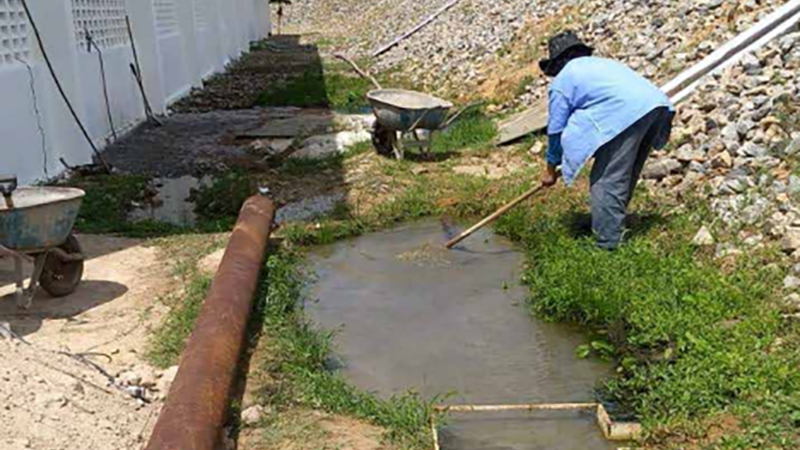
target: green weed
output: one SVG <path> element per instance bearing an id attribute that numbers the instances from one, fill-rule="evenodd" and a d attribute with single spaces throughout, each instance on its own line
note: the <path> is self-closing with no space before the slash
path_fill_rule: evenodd
<path id="1" fill-rule="evenodd" d="M 434 135 L 433 151 L 437 153 L 443 153 L 466 148 L 473 148 L 488 144 L 497 136 L 497 129 L 493 120 L 488 117 L 480 110 L 475 110 L 466 113 L 445 131 Z"/>
<path id="2" fill-rule="evenodd" d="M 247 173 L 239 170 L 235 170 L 216 177 L 210 186 L 204 186 L 193 191 L 188 200 L 194 203 L 200 229 L 230 229 L 234 224 L 243 204 L 248 198 L 256 193 L 258 186 L 255 178 Z"/>
<path id="3" fill-rule="evenodd" d="M 204 300 L 211 286 L 212 278 L 194 271 L 186 280 L 186 286 L 183 292 L 179 292 L 167 299 L 167 305 L 171 308 L 166 318 L 154 332 L 150 339 L 146 354 L 147 360 L 156 367 L 165 368 L 177 364 L 188 338 L 192 332 Z"/>
<path id="4" fill-rule="evenodd" d="M 525 75 L 519 82 L 515 90 L 515 97 L 520 97 L 526 94 L 530 86 L 535 82 L 535 78 L 531 75 Z"/>
<path id="5" fill-rule="evenodd" d="M 165 223 L 149 221 L 130 221 L 128 216 L 134 208 L 136 203 L 146 202 L 147 188 L 149 178 L 141 176 L 117 174 L 113 175 L 99 175 L 88 177 L 73 177 L 61 185 L 79 188 L 86 192 L 75 226 L 76 230 L 82 233 L 93 234 L 121 234 L 131 237 L 148 237 L 161 236 L 179 233 L 185 231 L 180 227 Z"/>

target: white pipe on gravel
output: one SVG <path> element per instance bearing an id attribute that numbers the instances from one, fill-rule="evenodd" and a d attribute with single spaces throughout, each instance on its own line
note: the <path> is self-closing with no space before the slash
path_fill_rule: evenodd
<path id="1" fill-rule="evenodd" d="M 698 86 L 705 77 L 718 72 L 730 66 L 740 60 L 744 55 L 761 47 L 773 39 L 783 34 L 800 21 L 800 0 L 792 0 L 787 3 L 760 21 L 755 25 L 728 42 L 724 44 L 711 54 L 666 84 L 662 88 L 670 97 L 674 103 L 678 103 L 686 99 Z"/>
<path id="2" fill-rule="evenodd" d="M 432 15 L 390 43 L 372 53 L 372 58 L 377 57 L 381 55 L 394 47 L 404 40 L 421 30 L 436 19 L 436 18 L 450 9 L 462 0 L 452 0 L 446 4 Z"/>

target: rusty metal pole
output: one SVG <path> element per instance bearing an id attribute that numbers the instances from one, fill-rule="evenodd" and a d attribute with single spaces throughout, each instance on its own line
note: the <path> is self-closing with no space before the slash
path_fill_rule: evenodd
<path id="1" fill-rule="evenodd" d="M 242 351 L 245 345 L 247 324 L 251 313 L 254 299 L 274 217 L 274 206 L 267 197 L 256 196 L 249 199 L 243 206 L 223 259 L 201 311 L 194 331 L 182 356 L 178 373 L 169 393 L 166 403 L 148 443 L 146 450 L 215 450 L 228 412 L 230 397 Z"/>

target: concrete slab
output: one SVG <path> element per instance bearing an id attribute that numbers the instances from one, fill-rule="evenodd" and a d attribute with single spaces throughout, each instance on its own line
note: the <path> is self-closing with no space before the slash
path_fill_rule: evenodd
<path id="1" fill-rule="evenodd" d="M 238 134 L 237 138 L 253 139 L 276 138 L 291 138 L 301 135 L 311 135 L 325 133 L 329 127 L 333 126 L 334 120 L 333 116 L 327 115 L 297 115 L 299 116 L 271 121 L 263 126 Z"/>

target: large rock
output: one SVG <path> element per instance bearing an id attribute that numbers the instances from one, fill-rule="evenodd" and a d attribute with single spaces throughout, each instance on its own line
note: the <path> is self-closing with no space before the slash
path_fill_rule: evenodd
<path id="1" fill-rule="evenodd" d="M 763 147 L 755 144 L 751 142 L 746 142 L 739 150 L 739 155 L 752 158 L 758 158 L 768 156 L 768 151 Z"/>
<path id="2" fill-rule="evenodd" d="M 702 150 L 694 148 L 691 144 L 686 144 L 680 148 L 676 151 L 675 156 L 677 160 L 684 163 L 697 162 L 701 162 L 705 161 L 705 154 Z"/>
<path id="3" fill-rule="evenodd" d="M 800 286 L 800 278 L 796 277 L 792 275 L 790 275 L 784 278 L 783 285 L 784 290 L 789 291 L 796 291 Z"/>
<path id="4" fill-rule="evenodd" d="M 725 169 L 733 167 L 733 158 L 727 150 L 718 154 L 713 158 L 711 162 L 712 168 L 725 168 Z"/>
<path id="5" fill-rule="evenodd" d="M 246 425 L 251 426 L 258 424 L 261 420 L 264 415 L 264 408 L 260 405 L 254 405 L 242 411 L 241 415 L 241 419 L 242 423 Z"/>
<path id="6" fill-rule="evenodd" d="M 784 236 L 781 243 L 782 248 L 784 252 L 788 253 L 792 253 L 800 249 L 800 227 L 790 226 L 792 227 L 787 228 Z"/>
<path id="7" fill-rule="evenodd" d="M 791 293 L 785 297 L 784 296 L 783 303 L 784 309 L 791 313 L 800 312 L 800 294 L 796 293 Z"/>
<path id="8" fill-rule="evenodd" d="M 790 175 L 788 179 L 788 187 L 787 192 L 791 195 L 800 195 L 800 177 L 794 175 Z"/>
<path id="9" fill-rule="evenodd" d="M 683 166 L 678 160 L 670 158 L 664 158 L 650 162 L 643 168 L 642 177 L 645 179 L 655 179 L 657 180 L 662 179 L 681 170 Z"/>
<path id="10" fill-rule="evenodd" d="M 785 148 L 784 153 L 789 156 L 792 156 L 797 154 L 800 153 L 800 138 L 796 138 Z"/>

